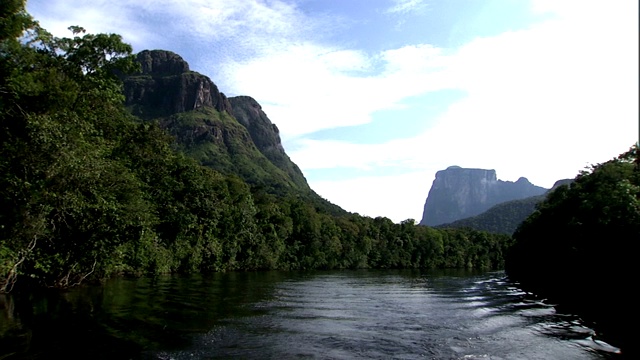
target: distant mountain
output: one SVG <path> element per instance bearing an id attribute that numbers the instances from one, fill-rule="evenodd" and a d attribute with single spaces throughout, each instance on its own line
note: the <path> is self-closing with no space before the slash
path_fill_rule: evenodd
<path id="1" fill-rule="evenodd" d="M 530 215 L 534 212 L 538 203 L 545 199 L 548 193 L 552 191 L 559 186 L 572 182 L 572 179 L 564 179 L 556 182 L 551 189 L 544 194 L 505 202 L 495 205 L 486 211 L 480 214 L 475 216 L 436 226 L 438 228 L 471 228 L 471 229 L 512 235 L 518 226 Z"/>
<path id="2" fill-rule="evenodd" d="M 522 177 L 515 182 L 498 180 L 494 170 L 462 168 L 457 166 L 452 166 L 444 170 L 438 171 L 426 200 L 421 225 L 434 226 L 450 223 L 462 219 L 478 215 L 489 209 L 493 206 L 507 201 L 523 199 L 544 194 L 548 189 L 531 184 L 526 178 Z"/>
<path id="3" fill-rule="evenodd" d="M 249 96 L 227 98 L 208 77 L 190 70 L 188 63 L 175 53 L 163 50 L 146 50 L 136 54 L 136 60 L 142 65 L 139 73 L 123 77 L 125 104 L 133 114 L 147 121 L 157 121 L 175 140 L 178 149 L 203 164 L 225 174 L 237 175 L 255 189 L 281 196 L 300 196 L 333 214 L 344 214 L 344 210 L 320 197 L 309 186 L 298 166 L 289 159 L 282 145 L 277 126 L 271 122 L 258 103 Z"/>

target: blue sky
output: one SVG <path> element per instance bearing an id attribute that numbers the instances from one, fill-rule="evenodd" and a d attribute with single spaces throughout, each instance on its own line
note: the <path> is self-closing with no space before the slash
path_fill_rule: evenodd
<path id="1" fill-rule="evenodd" d="M 499 179 L 514 181 L 523 175 L 536 185 L 550 188 L 557 179 L 572 178 L 589 165 L 607 161 L 626 150 L 639 139 L 638 88 L 638 1 L 632 0 L 253 0 L 27 0 L 27 10 L 48 30 L 59 36 L 69 36 L 68 25 L 81 25 L 91 32 L 119 33 L 136 50 L 163 49 L 179 53 L 194 70 L 210 77 L 227 96 L 248 95 L 256 99 L 281 132 L 285 150 L 303 172 L 312 188 L 324 197 L 347 210 L 371 217 L 385 216 L 397 222 L 410 218 L 421 220 L 423 206 L 436 172 L 452 165 L 496 170 Z"/>

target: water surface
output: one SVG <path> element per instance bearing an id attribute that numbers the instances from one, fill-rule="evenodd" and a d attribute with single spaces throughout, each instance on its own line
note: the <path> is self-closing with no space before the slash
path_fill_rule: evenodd
<path id="1" fill-rule="evenodd" d="M 232 273 L 182 277 L 174 276 L 134 279 L 113 279 L 101 287 L 88 287 L 61 293 L 13 295 L 0 298 L 0 359 L 95 358 L 114 359 L 488 359 L 619 359 L 618 349 L 601 340 L 596 332 L 575 315 L 558 312 L 555 306 L 524 292 L 506 280 L 503 272 L 475 273 L 460 271 L 438 272 L 416 271 L 370 271 Z"/>

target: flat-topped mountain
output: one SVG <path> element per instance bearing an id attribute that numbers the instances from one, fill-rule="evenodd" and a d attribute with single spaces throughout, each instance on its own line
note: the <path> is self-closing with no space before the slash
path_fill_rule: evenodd
<path id="1" fill-rule="evenodd" d="M 444 170 L 438 171 L 426 200 L 421 225 L 435 226 L 452 222 L 477 215 L 500 203 L 544 194 L 548 189 L 531 184 L 526 178 L 522 177 L 515 182 L 498 180 L 495 170 L 464 168 L 457 166 L 452 166 Z"/>

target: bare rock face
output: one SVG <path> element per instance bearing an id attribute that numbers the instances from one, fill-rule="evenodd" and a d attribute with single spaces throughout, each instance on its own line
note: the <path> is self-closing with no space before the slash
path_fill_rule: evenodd
<path id="1" fill-rule="evenodd" d="M 533 185 L 526 178 L 522 177 L 515 182 L 498 180 L 494 170 L 461 168 L 457 166 L 452 166 L 444 170 L 438 171 L 426 200 L 421 225 L 435 226 L 452 222 L 480 214 L 495 205 L 503 202 L 535 196 L 545 193 L 547 189 Z"/>
<path id="2" fill-rule="evenodd" d="M 284 151 L 279 134 L 279 130 L 275 124 L 274 125 L 263 111 L 261 105 L 254 99 L 248 96 L 238 96 L 229 98 L 232 109 L 232 114 L 244 127 L 248 129 L 254 142 L 259 149 L 264 153 L 264 151 L 284 154 Z"/>
<path id="3" fill-rule="evenodd" d="M 162 76 L 179 75 L 190 71 L 188 63 L 179 55 L 169 51 L 150 51 L 146 50 L 141 52 L 137 55 L 136 59 L 141 65 L 143 75 L 144 74 L 151 74 L 157 76 Z"/>
<path id="4" fill-rule="evenodd" d="M 219 111 L 225 111 L 231 114 L 231 105 L 226 97 L 209 78 L 199 73 L 190 71 L 188 63 L 175 53 L 163 50 L 146 50 L 137 54 L 136 59 L 141 65 L 141 73 L 123 78 L 124 85 L 125 105 L 129 106 L 133 114 L 143 118 L 154 118 L 197 109 L 205 106 L 214 108 Z"/>

